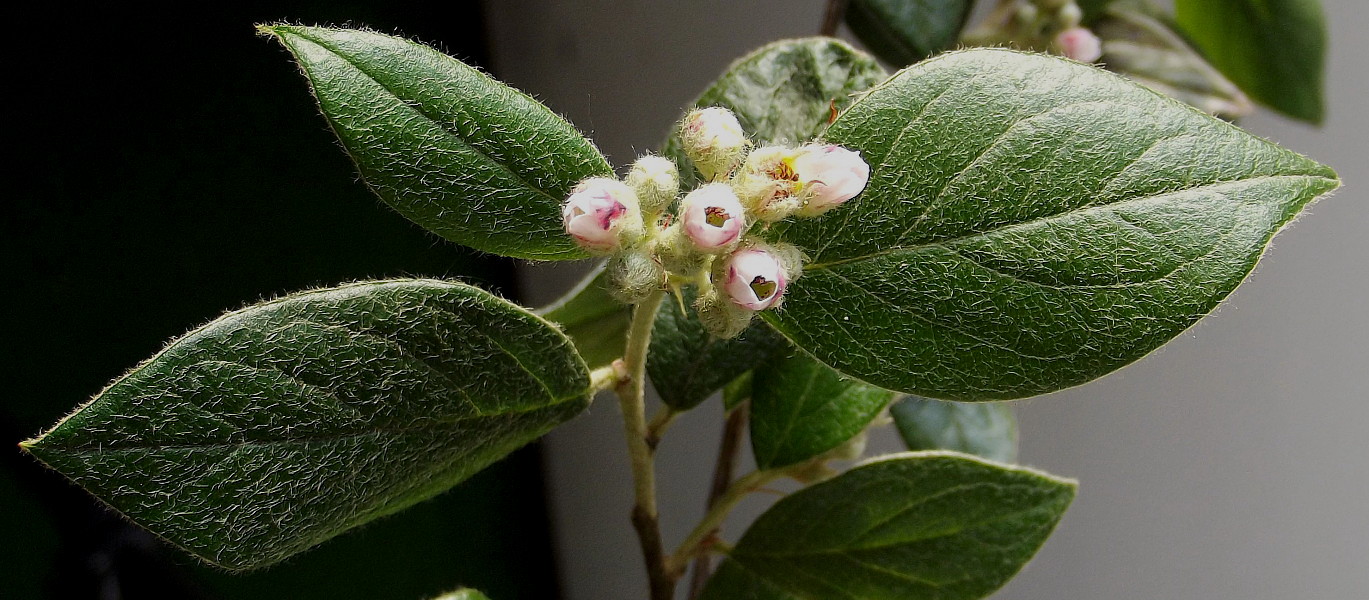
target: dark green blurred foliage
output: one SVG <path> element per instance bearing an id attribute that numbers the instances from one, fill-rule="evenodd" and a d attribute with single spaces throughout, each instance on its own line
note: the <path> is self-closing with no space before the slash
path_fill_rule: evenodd
<path id="1" fill-rule="evenodd" d="M 416 600 L 467 584 L 501 600 L 556 596 L 536 447 L 522 450 L 447 494 L 345 536 L 267 571 L 234 577 L 204 567 L 97 505 L 93 498 L 19 452 L 13 444 L 42 430 L 172 338 L 228 310 L 284 292 L 364 278 L 411 275 L 456 277 L 511 296 L 510 264 L 440 241 L 382 206 L 363 186 L 318 112 L 295 65 L 278 43 L 255 36 L 254 23 L 279 21 L 362 25 L 415 37 L 478 65 L 487 59 L 479 3 L 298 3 L 248 3 L 162 10 L 120 4 L 80 10 L 54 4 L 31 6 L 7 38 L 11 94 L 18 93 L 20 105 L 8 118 L 8 163 L 0 252 L 5 270 L 3 354 L 7 387 L 0 404 L 0 439 L 9 445 L 0 479 L 0 598 L 360 598 Z"/>

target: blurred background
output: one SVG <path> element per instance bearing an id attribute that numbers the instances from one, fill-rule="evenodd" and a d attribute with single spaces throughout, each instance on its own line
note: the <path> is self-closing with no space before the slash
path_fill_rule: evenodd
<path id="1" fill-rule="evenodd" d="M 40 5 L 7 40 L 21 103 L 8 136 L 14 152 L 0 254 L 10 276 L 5 302 L 7 391 L 0 403 L 0 432 L 8 445 L 35 434 L 175 336 L 225 311 L 272 295 L 360 278 L 408 275 L 460 277 L 534 306 L 572 286 L 577 266 L 517 265 L 441 242 L 382 206 L 360 183 L 311 102 L 303 80 L 279 44 L 253 36 L 252 23 L 268 21 L 364 25 L 431 43 L 536 96 L 591 135 L 617 166 L 659 145 L 679 112 L 735 58 L 769 41 L 817 33 L 823 1 L 500 1 L 482 2 L 243 2 L 188 14 L 122 6 L 82 11 Z M 1358 0 L 1324 0 L 1331 40 L 1327 76 L 1328 119 L 1319 129 L 1260 112 L 1241 125 L 1336 168 L 1347 185 L 1282 234 L 1250 280 L 1215 314 L 1149 358 L 1082 388 L 1018 403 L 1023 463 L 1082 480 L 1079 498 L 1037 558 L 995 598 L 1006 600 L 1073 598 L 1335 599 L 1361 597 L 1369 586 L 1369 395 L 1367 383 L 1369 207 L 1361 190 L 1369 175 L 1364 55 L 1369 6 Z M 233 577 L 204 568 L 98 507 L 87 495 L 8 446 L 0 478 L 0 598 L 424 598 L 460 584 L 482 588 L 495 600 L 640 598 L 646 586 L 627 516 L 632 497 L 616 405 L 600 401 L 588 413 L 439 498 L 341 537 L 266 572 Z M 715 401 L 685 415 L 660 447 L 665 539 L 678 541 L 700 517 L 722 418 Z M 746 504 L 728 530 L 734 537 L 765 503 Z M 872 451 L 898 450 L 892 431 L 876 434 Z"/>

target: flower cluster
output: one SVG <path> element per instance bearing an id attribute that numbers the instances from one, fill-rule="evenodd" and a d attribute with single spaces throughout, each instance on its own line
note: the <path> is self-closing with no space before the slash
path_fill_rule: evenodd
<path id="1" fill-rule="evenodd" d="M 612 256 L 609 267 L 616 293 L 629 304 L 665 287 L 693 284 L 700 286 L 696 307 L 702 323 L 718 337 L 733 337 L 743 330 L 757 311 L 779 307 L 787 286 L 801 274 L 803 254 L 790 244 L 763 241 L 757 234 L 770 224 L 789 217 L 816 217 L 834 209 L 863 191 L 871 170 L 857 152 L 831 144 L 811 143 L 797 147 L 767 146 L 753 149 L 734 114 L 724 108 L 710 107 L 688 113 L 678 131 L 682 148 L 705 182 L 680 198 L 680 179 L 675 163 L 659 156 L 640 157 L 624 180 L 589 178 L 576 186 L 562 208 L 565 231 L 592 254 Z"/>

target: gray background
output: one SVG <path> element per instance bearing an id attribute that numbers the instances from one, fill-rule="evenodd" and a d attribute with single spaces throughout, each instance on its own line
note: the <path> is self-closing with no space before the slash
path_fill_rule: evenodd
<path id="1" fill-rule="evenodd" d="M 1242 122 L 1247 129 L 1336 167 L 1347 185 L 1280 236 L 1254 275 L 1215 315 L 1132 367 L 1080 388 L 1018 403 L 1023 463 L 1082 480 L 1079 498 L 1038 557 L 995 598 L 1005 600 L 1074 598 L 1361 599 L 1369 588 L 1369 398 L 1366 392 L 1366 311 L 1369 207 L 1361 190 L 1369 177 L 1365 40 L 1369 9 L 1362 0 L 1326 0 L 1331 42 L 1328 76 L 1329 118 L 1319 130 L 1263 112 Z M 533 94 L 588 132 L 618 166 L 658 144 L 679 112 L 736 57 L 773 40 L 816 33 L 823 2 L 545 2 L 507 0 L 487 3 L 497 71 L 510 83 Z M 618 410 L 611 400 L 602 397 L 588 415 L 552 433 L 547 444 L 554 522 L 568 599 L 643 598 L 645 585 L 627 517 L 631 494 Z M 699 518 L 719 429 L 720 409 L 714 401 L 683 417 L 659 451 L 664 536 L 670 546 Z M 523 273 L 537 300 L 550 300 L 571 284 L 575 268 L 543 266 Z M 734 537 L 767 500 L 756 497 L 735 518 L 729 532 Z M 888 430 L 876 436 L 874 451 L 898 449 Z"/>

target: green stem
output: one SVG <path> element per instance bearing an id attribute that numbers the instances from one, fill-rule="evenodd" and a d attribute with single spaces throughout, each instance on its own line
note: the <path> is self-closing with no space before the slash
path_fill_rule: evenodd
<path id="1" fill-rule="evenodd" d="M 644 385 L 645 381 L 645 363 L 653 325 L 664 296 L 664 291 L 656 291 L 634 308 L 624 358 L 615 363 L 618 376 L 615 392 L 618 396 L 624 419 L 624 429 L 633 473 L 635 504 L 632 514 L 632 521 L 640 542 L 648 574 L 651 600 L 673 600 L 676 577 L 671 577 L 661 540 L 656 500 L 653 455 L 645 413 Z"/>
<path id="2" fill-rule="evenodd" d="M 709 540 L 720 527 L 733 508 L 750 493 L 785 474 L 785 469 L 755 471 L 733 482 L 726 491 L 709 510 L 705 516 L 671 556 L 666 569 L 671 572 L 683 571 L 689 561 L 704 550 L 704 543 Z"/>

